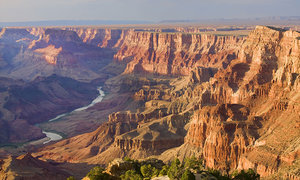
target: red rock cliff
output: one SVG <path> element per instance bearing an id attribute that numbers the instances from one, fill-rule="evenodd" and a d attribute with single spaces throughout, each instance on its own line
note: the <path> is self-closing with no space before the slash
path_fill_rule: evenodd
<path id="1" fill-rule="evenodd" d="M 196 66 L 225 67 L 228 65 L 231 60 L 235 58 L 237 49 L 243 40 L 243 37 L 227 36 L 220 36 L 201 34 L 168 33 L 137 32 L 131 30 L 125 38 L 123 43 L 118 52 L 114 57 L 119 60 L 125 60 L 130 61 L 127 66 L 125 73 L 139 72 L 142 73 L 152 73 L 166 75 L 188 75 L 192 68 Z"/>
<path id="2" fill-rule="evenodd" d="M 299 108 L 300 97 L 299 92 L 300 53 L 299 49 L 300 43 L 299 37 L 300 33 L 293 31 L 286 31 L 268 27 L 258 26 L 249 36 L 243 44 L 239 52 L 236 60 L 233 60 L 227 69 L 219 71 L 209 83 L 199 85 L 194 91 L 198 89 L 204 89 L 208 96 L 201 99 L 201 104 L 199 112 L 195 113 L 194 117 L 185 140 L 189 144 L 196 147 L 200 147 L 208 166 L 213 167 L 226 168 L 226 163 L 230 163 L 230 166 L 234 168 L 254 168 L 263 176 L 267 176 L 279 172 L 284 172 L 286 177 L 293 177 L 297 176 L 296 170 L 291 171 L 286 171 L 285 167 L 295 168 L 299 161 L 296 157 L 299 152 L 299 146 L 296 142 L 300 136 L 300 132 L 298 124 L 300 119 Z M 221 103 L 231 103 L 238 104 L 248 109 L 240 112 L 232 111 L 233 118 L 226 118 L 222 120 L 222 114 L 229 111 L 225 109 L 215 110 Z M 241 112 L 249 114 L 246 118 L 240 117 Z M 216 107 L 210 103 L 218 104 Z"/>

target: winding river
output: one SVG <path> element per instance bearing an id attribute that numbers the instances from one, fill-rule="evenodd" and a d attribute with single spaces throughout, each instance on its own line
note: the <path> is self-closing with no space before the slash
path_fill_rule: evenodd
<path id="1" fill-rule="evenodd" d="M 70 112 L 59 115 L 54 118 L 49 120 L 49 122 L 55 121 L 58 120 L 63 117 L 68 115 L 73 112 L 77 112 L 85 110 L 93 106 L 97 103 L 101 102 L 103 99 L 105 95 L 104 90 L 103 92 L 102 87 L 98 87 L 97 89 L 99 93 L 99 94 L 89 105 L 82 107 L 76 109 Z M 50 143 L 48 142 L 60 140 L 64 137 L 56 133 L 52 132 L 42 131 L 48 138 L 49 140 L 43 142 L 43 144 Z"/>

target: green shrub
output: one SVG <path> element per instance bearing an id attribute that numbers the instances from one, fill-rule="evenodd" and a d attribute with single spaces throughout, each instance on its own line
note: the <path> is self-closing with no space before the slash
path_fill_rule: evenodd
<path id="1" fill-rule="evenodd" d="M 186 169 L 193 170 L 197 172 L 203 169 L 203 161 L 202 159 L 198 159 L 194 156 L 193 156 L 189 158 L 185 158 L 184 163 L 184 169 Z"/>
<path id="2" fill-rule="evenodd" d="M 159 176 L 163 176 L 167 175 L 167 174 L 169 170 L 169 166 L 168 165 L 164 165 L 160 171 L 159 174 Z"/>
<path id="3" fill-rule="evenodd" d="M 92 169 L 90 171 L 87 175 L 90 179 L 91 180 L 110 180 L 111 178 L 112 177 L 108 174 L 104 172 L 104 169 L 98 166 L 96 167 L 95 167 Z"/>
<path id="4" fill-rule="evenodd" d="M 169 178 L 173 180 L 174 179 L 180 179 L 182 175 L 183 171 L 183 167 L 180 162 L 178 158 L 177 158 L 173 160 L 170 167 L 168 172 L 167 174 Z"/>
<path id="5" fill-rule="evenodd" d="M 181 180 L 195 180 L 195 176 L 190 170 L 186 169 L 183 174 L 181 178 Z"/>
<path id="6" fill-rule="evenodd" d="M 142 176 L 135 171 L 133 170 L 130 170 L 126 171 L 126 173 L 120 176 L 122 180 L 141 180 L 143 179 Z"/>
<path id="7" fill-rule="evenodd" d="M 213 169 L 208 169 L 207 173 L 212 176 L 219 180 L 229 180 L 231 179 L 227 176 L 223 176 L 221 172 L 217 170 Z"/>
<path id="8" fill-rule="evenodd" d="M 74 176 L 71 176 L 66 179 L 68 180 L 75 180 Z"/>
<path id="9" fill-rule="evenodd" d="M 140 170 L 144 178 L 149 179 L 151 179 L 151 177 L 155 177 L 158 176 L 159 172 L 157 168 L 156 170 L 156 168 L 151 166 L 151 164 L 147 164 L 149 165 L 145 165 L 141 166 L 141 169 Z"/>
<path id="10" fill-rule="evenodd" d="M 239 172 L 236 172 L 232 174 L 233 178 L 233 180 L 258 180 L 260 179 L 260 175 L 256 173 L 253 169 L 249 169 L 246 171 L 242 170 L 238 173 Z"/>

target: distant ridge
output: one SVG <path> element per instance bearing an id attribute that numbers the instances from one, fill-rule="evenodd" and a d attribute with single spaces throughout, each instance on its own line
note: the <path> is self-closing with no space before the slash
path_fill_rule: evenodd
<path id="1" fill-rule="evenodd" d="M 205 19 L 193 19 L 187 20 L 183 19 L 175 20 L 163 20 L 158 23 L 165 24 L 167 24 L 172 23 L 170 24 L 179 23 L 195 23 L 200 24 L 198 23 L 207 24 L 232 24 L 236 25 L 247 24 L 257 25 L 258 24 L 264 25 L 271 24 L 281 24 L 283 25 L 288 24 L 299 25 L 300 23 L 300 16 L 272 16 L 268 17 L 264 17 L 248 18 L 225 18 Z"/>
<path id="2" fill-rule="evenodd" d="M 0 27 L 13 27 L 20 26 L 18 27 L 31 26 L 76 26 L 95 25 L 116 25 L 120 24 L 124 25 L 133 24 L 150 24 L 154 22 L 148 21 L 144 21 L 124 20 L 50 20 L 48 21 L 35 21 L 15 22 L 0 22 Z"/>
<path id="3" fill-rule="evenodd" d="M 163 20 L 155 22 L 155 21 L 131 20 L 59 20 L 39 21 L 35 21 L 13 22 L 0 22 L 0 27 L 14 27 L 35 26 L 79 26 L 114 25 L 127 25 L 150 24 L 211 24 L 220 25 L 220 24 L 224 25 L 228 24 L 229 25 L 271 25 L 269 24 L 278 25 L 300 25 L 300 16 L 272 16 L 268 17 L 244 18 L 230 18 L 200 19 L 177 19 Z"/>

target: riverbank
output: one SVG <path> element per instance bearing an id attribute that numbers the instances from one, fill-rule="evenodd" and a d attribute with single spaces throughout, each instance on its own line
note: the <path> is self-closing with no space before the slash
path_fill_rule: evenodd
<path id="1" fill-rule="evenodd" d="M 105 95 L 104 90 L 103 92 L 102 87 L 98 87 L 97 89 L 99 93 L 99 94 L 91 103 L 87 105 L 76 109 L 70 112 L 65 113 L 57 116 L 56 117 L 49 120 L 48 122 L 58 121 L 62 118 L 69 115 L 74 112 L 78 112 L 83 111 L 89 108 L 102 101 Z M 34 145 L 35 144 L 39 143 L 46 144 L 52 141 L 57 141 L 63 139 L 64 137 L 56 132 L 46 130 L 41 127 L 42 131 L 43 129 L 43 133 L 47 136 L 46 137 L 39 140 L 34 141 Z M 41 126 L 37 125 L 38 126 L 40 127 Z M 31 141 L 30 145 L 32 143 Z"/>

